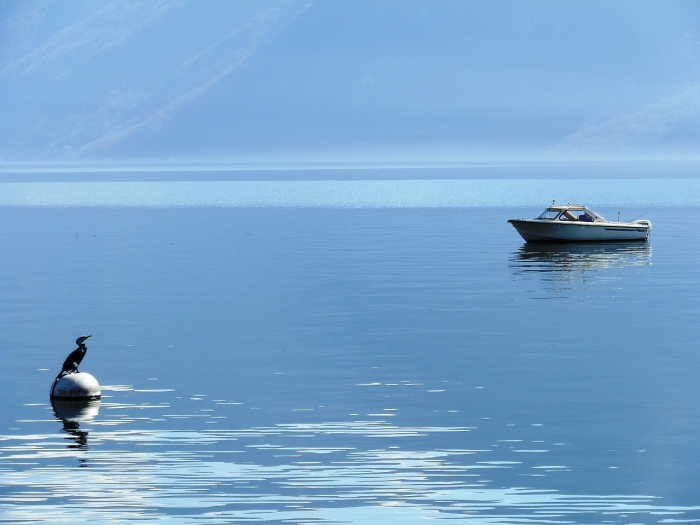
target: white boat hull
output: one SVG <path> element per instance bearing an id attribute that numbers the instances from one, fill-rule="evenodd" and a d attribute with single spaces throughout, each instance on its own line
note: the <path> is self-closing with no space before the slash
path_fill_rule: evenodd
<path id="1" fill-rule="evenodd" d="M 569 222 L 534 219 L 512 219 L 507 222 L 512 224 L 524 240 L 530 242 L 604 242 L 627 241 L 644 241 L 648 239 L 651 229 L 651 224 L 647 221 L 636 223 L 597 222 L 585 222 L 573 221 Z"/>

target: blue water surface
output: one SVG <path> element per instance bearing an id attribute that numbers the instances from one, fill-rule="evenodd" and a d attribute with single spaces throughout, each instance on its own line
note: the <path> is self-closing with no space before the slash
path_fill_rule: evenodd
<path id="1" fill-rule="evenodd" d="M 525 179 L 506 193 L 484 181 L 358 183 L 257 186 L 267 198 L 252 200 L 251 185 L 221 188 L 189 181 L 168 193 L 137 186 L 74 182 L 79 186 L 22 187 L 19 181 L 0 183 L 0 350 L 3 362 L 0 432 L 0 515 L 5 523 L 120 522 L 226 523 L 262 521 L 284 523 L 412 523 L 428 519 L 458 523 L 674 523 L 700 520 L 700 496 L 696 485 L 700 456 L 700 269 L 700 203 L 695 179 L 655 182 L 627 179 L 600 185 L 563 180 L 549 187 L 539 178 L 524 197 Z M 608 218 L 644 216 L 654 223 L 650 243 L 552 246 L 524 244 L 506 219 L 537 214 L 553 197 L 564 202 L 581 197 Z M 50 405 L 47 392 L 76 336 L 92 333 L 81 369 L 98 377 L 104 398 L 87 406 Z M 667 189 L 686 188 L 680 197 Z"/>

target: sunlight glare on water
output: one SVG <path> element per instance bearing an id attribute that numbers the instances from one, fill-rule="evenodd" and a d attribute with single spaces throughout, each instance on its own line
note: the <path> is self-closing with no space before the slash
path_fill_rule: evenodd
<path id="1" fill-rule="evenodd" d="M 547 450 L 528 449 L 532 454 L 514 460 L 512 452 L 502 455 L 492 449 L 431 448 L 444 434 L 463 435 L 475 429 L 455 427 L 402 427 L 383 421 L 354 421 L 331 423 L 289 424 L 241 429 L 214 429 L 201 431 L 129 429 L 134 421 L 122 420 L 114 423 L 128 428 L 108 430 L 110 423 L 94 413 L 78 424 L 64 422 L 63 436 L 55 433 L 0 437 L 4 468 L 2 505 L 4 521 L 13 523 L 70 521 L 101 522 L 168 518 L 172 522 L 218 523 L 222 520 L 307 521 L 358 523 L 429 519 L 492 523 L 525 523 L 544 519 L 562 522 L 613 520 L 659 521 L 700 515 L 700 507 L 668 506 L 650 496 L 628 495 L 567 494 L 560 491 L 528 488 L 525 478 L 510 488 L 505 488 L 520 476 L 554 477 L 572 475 L 566 465 L 548 465 L 546 458 L 531 459 L 535 455 L 546 455 Z M 523 448 L 523 440 L 510 440 Z M 129 391 L 119 387 L 114 393 Z"/>

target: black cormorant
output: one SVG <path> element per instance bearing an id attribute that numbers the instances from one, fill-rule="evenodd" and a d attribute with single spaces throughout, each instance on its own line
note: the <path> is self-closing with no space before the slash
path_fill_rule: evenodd
<path id="1" fill-rule="evenodd" d="M 78 367 L 82 361 L 86 353 L 87 349 L 85 341 L 92 336 L 88 335 L 79 337 L 76 341 L 78 348 L 69 354 L 69 355 L 63 363 L 62 370 L 59 376 L 65 375 L 69 373 L 79 372 Z"/>
<path id="2" fill-rule="evenodd" d="M 78 367 L 82 361 L 87 351 L 85 341 L 92 336 L 88 335 L 86 336 L 80 336 L 76 341 L 78 348 L 69 354 L 63 364 L 61 372 L 56 377 L 51 389 L 51 398 L 53 399 L 56 386 L 61 378 L 69 374 L 75 373 L 79 372 Z"/>

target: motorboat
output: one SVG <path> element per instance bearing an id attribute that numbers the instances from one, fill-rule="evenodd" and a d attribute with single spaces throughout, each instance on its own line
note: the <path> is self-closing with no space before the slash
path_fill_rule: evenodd
<path id="1" fill-rule="evenodd" d="M 528 242 L 544 242 L 548 243 L 571 242 L 609 242 L 644 241 L 648 240 L 652 227 L 650 220 L 637 220 L 630 222 L 612 222 L 582 205 L 555 205 L 554 203 L 533 219 L 512 219 L 508 220 L 515 228 L 524 240 Z"/>

